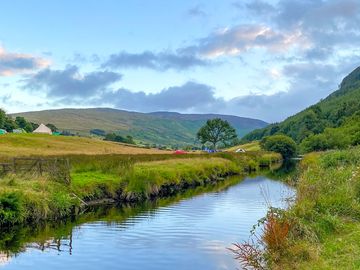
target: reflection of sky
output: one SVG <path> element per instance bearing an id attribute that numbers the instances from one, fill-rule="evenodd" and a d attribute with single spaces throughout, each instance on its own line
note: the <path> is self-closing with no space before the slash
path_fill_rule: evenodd
<path id="1" fill-rule="evenodd" d="M 238 242 L 248 238 L 251 227 L 266 213 L 265 200 L 262 194 L 266 190 L 267 201 L 271 201 L 273 206 L 282 206 L 281 198 L 285 187 L 282 183 L 270 180 L 263 177 L 257 177 L 252 179 L 247 179 L 239 184 L 223 192 L 205 194 L 181 201 L 170 206 L 157 208 L 155 214 L 150 210 L 132 218 L 121 224 L 113 223 L 109 227 L 109 223 L 100 221 L 81 225 L 73 230 L 73 255 L 48 250 L 43 253 L 37 250 L 29 250 L 17 257 L 8 265 L 4 269 L 46 269 L 90 269 L 108 269 L 234 269 L 239 266 L 227 249 L 233 242 Z"/>
<path id="2" fill-rule="evenodd" d="M 0 252 L 0 267 L 5 265 L 9 263 L 11 260 L 11 258 L 8 254 Z"/>

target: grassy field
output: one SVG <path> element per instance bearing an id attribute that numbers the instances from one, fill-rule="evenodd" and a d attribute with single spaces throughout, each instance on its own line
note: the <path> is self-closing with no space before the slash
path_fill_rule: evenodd
<path id="1" fill-rule="evenodd" d="M 255 141 L 248 143 L 234 146 L 225 150 L 228 152 L 234 152 L 238 149 L 240 148 L 245 150 L 246 151 L 260 151 L 260 145 L 258 141 Z"/>
<path id="2" fill-rule="evenodd" d="M 268 248 L 271 269 L 360 269 L 360 166 L 360 147 L 347 150 L 308 154 L 301 163 L 298 173 L 293 179 L 297 188 L 297 197 L 295 203 L 287 212 L 283 213 L 278 224 L 287 224 L 291 227 L 286 238 L 278 245 L 276 250 Z"/>
<path id="3" fill-rule="evenodd" d="M 71 162 L 71 184 L 50 180 L 46 176 L 38 177 L 30 176 L 8 175 L 0 181 L 0 226 L 29 222 L 36 222 L 40 220 L 55 220 L 76 214 L 78 208 L 86 202 L 102 199 L 112 199 L 118 201 L 143 201 L 152 197 L 167 196 L 184 189 L 220 180 L 226 175 L 244 173 L 250 170 L 257 170 L 261 164 L 269 164 L 282 160 L 280 155 L 273 153 L 261 153 L 235 154 L 226 153 L 198 155 L 76 155 L 68 156 Z"/>
<path id="4" fill-rule="evenodd" d="M 47 156 L 54 156 L 76 154 L 98 155 L 101 154 L 159 154 L 170 153 L 172 152 L 153 149 L 148 149 L 111 142 L 104 141 L 93 138 L 75 137 L 56 136 L 36 134 L 7 134 L 0 137 L 0 157 L 25 156 L 32 156 L 36 155 Z"/>

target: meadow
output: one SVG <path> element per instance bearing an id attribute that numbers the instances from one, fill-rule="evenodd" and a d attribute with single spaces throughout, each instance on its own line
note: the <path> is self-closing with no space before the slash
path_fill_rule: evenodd
<path id="1" fill-rule="evenodd" d="M 45 156 L 67 158 L 70 163 L 70 182 L 52 179 L 47 175 L 20 174 L 10 173 L 2 177 L 0 181 L 0 226 L 6 226 L 43 220 L 56 220 L 71 216 L 76 215 L 89 204 L 100 201 L 123 202 L 139 202 L 154 198 L 172 195 L 182 190 L 223 180 L 226 176 L 236 174 L 244 174 L 272 164 L 280 162 L 282 158 L 279 154 L 263 152 L 201 154 L 171 155 L 169 151 L 164 151 L 134 148 L 114 143 L 102 142 L 92 139 L 72 137 L 60 137 L 19 135 L 1 137 L 2 150 L 3 161 L 9 160 L 18 154 L 41 157 Z M 105 144 L 110 147 L 109 153 L 103 153 Z M 116 152 L 127 151 L 125 155 Z"/>
<path id="2" fill-rule="evenodd" d="M 7 134 L 0 137 L 0 157 L 29 156 L 52 156 L 78 154 L 96 155 L 107 154 L 163 154 L 170 153 L 172 152 L 153 149 L 140 148 L 135 146 L 100 140 L 101 139 L 72 136 L 54 136 L 38 134 Z"/>

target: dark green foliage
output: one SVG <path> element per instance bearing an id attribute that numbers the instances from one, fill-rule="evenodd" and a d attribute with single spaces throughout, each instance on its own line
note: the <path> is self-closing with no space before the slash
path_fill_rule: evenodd
<path id="1" fill-rule="evenodd" d="M 0 128 L 4 129 L 9 132 L 12 132 L 13 130 L 18 128 L 23 129 L 27 132 L 31 132 L 39 126 L 40 125 L 31 122 L 25 121 L 27 120 L 23 117 L 19 117 L 19 116 L 14 120 L 10 117 L 12 116 L 7 116 L 4 111 L 0 109 Z"/>
<path id="2" fill-rule="evenodd" d="M 316 135 L 312 135 L 302 141 L 300 145 L 301 152 L 322 151 L 330 149 L 344 149 L 350 146 L 354 146 L 360 143 L 360 116 L 354 116 L 346 119 L 340 127 L 332 128 L 326 128 L 324 132 Z"/>
<path id="3" fill-rule="evenodd" d="M 15 193 L 7 193 L 0 196 L 0 225 L 8 224 L 12 224 L 21 222 L 23 218 L 23 206 L 19 195 Z"/>
<path id="4" fill-rule="evenodd" d="M 135 144 L 134 140 L 133 140 L 132 136 L 127 135 L 129 136 L 124 137 L 120 135 L 118 135 L 114 133 L 109 133 L 108 135 L 107 133 L 104 139 L 104 140 L 109 141 L 120 142 L 122 143 Z"/>
<path id="5" fill-rule="evenodd" d="M 256 130 L 248 134 L 243 138 L 243 142 L 247 142 L 255 140 L 260 140 L 265 137 L 276 134 L 284 134 L 291 137 L 298 143 L 303 143 L 301 148 L 306 151 L 319 150 L 324 150 L 334 148 L 343 148 L 347 146 L 356 144 L 359 140 L 350 136 L 356 133 L 348 134 L 350 121 L 357 126 L 356 121 L 352 120 L 355 115 L 360 115 L 360 68 L 357 68 L 342 81 L 339 89 L 320 102 L 291 117 L 280 123 L 272 124 L 265 128 Z M 340 128 L 342 131 L 335 131 L 335 128 Z"/>
<path id="6" fill-rule="evenodd" d="M 47 126 L 47 127 L 51 129 L 52 132 L 57 132 L 58 130 L 56 126 L 53 124 L 49 123 L 45 125 Z"/>
<path id="7" fill-rule="evenodd" d="M 15 122 L 19 128 L 25 129 L 25 127 L 26 127 L 28 123 L 25 119 L 24 117 L 17 116 L 15 120 Z"/>
<path id="8" fill-rule="evenodd" d="M 37 124 L 26 121 L 27 120 L 23 117 L 17 116 L 15 120 L 16 126 L 19 128 L 23 129 L 27 132 L 30 133 L 34 131 L 39 125 Z M 51 128 L 51 125 L 52 124 L 47 124 L 50 125 L 49 128 Z"/>
<path id="9" fill-rule="evenodd" d="M 126 143 L 131 144 L 135 144 L 135 141 L 134 141 L 132 136 L 128 135 L 126 137 Z"/>
<path id="10" fill-rule="evenodd" d="M 10 132 L 15 129 L 18 128 L 16 123 L 10 118 L 6 117 L 4 124 L 2 127 L 3 128 L 8 132 Z"/>
<path id="11" fill-rule="evenodd" d="M 1 129 L 5 129 L 7 132 L 11 132 L 14 129 L 18 128 L 18 123 L 17 125 L 16 121 L 12 120 L 12 118 L 6 115 L 5 110 L 4 112 L 1 108 L 0 111 L 0 127 Z"/>
<path id="12" fill-rule="evenodd" d="M 266 137 L 260 142 L 261 148 L 267 151 L 271 151 L 279 153 L 283 156 L 284 159 L 288 159 L 292 157 L 296 154 L 297 150 L 297 146 L 294 140 L 291 138 L 287 136 L 283 135 L 275 135 L 267 137 Z"/>
<path id="13" fill-rule="evenodd" d="M 220 119 L 221 118 L 214 118 L 216 119 L 207 120 L 206 124 L 202 127 L 200 129 L 197 134 L 197 139 L 203 144 L 207 143 L 207 142 L 211 143 L 214 149 L 216 149 L 218 143 L 220 142 L 224 144 L 225 146 L 230 145 L 233 141 L 237 139 L 237 137 L 235 129 L 230 125 L 228 121 Z"/>
<path id="14" fill-rule="evenodd" d="M 0 109 L 0 127 L 3 128 L 7 119 L 6 115 L 4 110 Z"/>

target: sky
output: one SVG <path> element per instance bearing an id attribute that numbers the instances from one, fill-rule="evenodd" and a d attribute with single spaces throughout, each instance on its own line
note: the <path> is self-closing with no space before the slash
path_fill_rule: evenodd
<path id="1" fill-rule="evenodd" d="M 185 113 L 220 113 L 261 119 L 270 122 L 280 121 L 318 101 L 337 89 L 343 77 L 360 65 L 360 0 L 282 0 L 276 1 L 248 0 L 180 0 L 80 0 L 76 1 L 20 0 L 0 1 L 0 107 L 11 113 L 46 109 L 69 108 L 108 107 L 141 112 L 164 111 L 173 111 Z"/>

